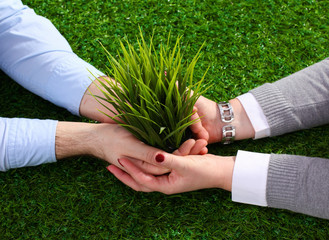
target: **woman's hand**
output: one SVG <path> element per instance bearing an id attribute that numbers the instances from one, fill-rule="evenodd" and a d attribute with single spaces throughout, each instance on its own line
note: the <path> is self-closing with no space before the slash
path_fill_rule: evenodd
<path id="1" fill-rule="evenodd" d="M 201 123 L 195 124 L 195 126 L 192 125 L 191 128 L 192 132 L 197 136 L 197 139 L 204 138 L 202 136 L 206 136 L 205 130 L 207 132 L 209 137 L 207 142 L 211 143 L 220 142 L 222 139 L 222 130 L 223 126 L 228 124 L 222 122 L 219 110 L 217 103 L 202 96 L 197 100 L 195 106 L 197 109 L 197 113 L 201 120 Z M 236 98 L 229 101 L 233 109 L 234 115 L 234 120 L 229 124 L 235 126 L 235 133 L 236 131 L 235 139 L 238 140 L 252 138 L 255 136 L 255 132 L 251 123 L 242 105 L 239 100 Z M 197 133 L 202 133 L 201 136 Z"/>
<path id="2" fill-rule="evenodd" d="M 171 173 L 160 176 L 156 176 L 146 173 L 127 158 L 120 158 L 119 160 L 120 164 L 124 167 L 124 171 L 113 165 L 109 166 L 108 170 L 116 176 L 120 181 L 137 191 L 151 192 L 156 191 L 168 194 L 173 194 L 207 188 L 221 188 L 225 190 L 231 191 L 233 172 L 235 157 L 222 157 L 208 154 L 201 156 L 187 156 L 183 157 L 165 153 L 156 155 L 151 164 L 171 169 Z"/>
<path id="3" fill-rule="evenodd" d="M 55 143 L 57 159 L 60 159 L 80 155 L 90 155 L 104 160 L 121 168 L 122 168 L 118 161 L 119 158 L 130 158 L 134 164 L 147 173 L 157 174 L 163 174 L 169 171 L 169 169 L 163 166 L 156 166 L 149 163 L 154 159 L 157 154 L 164 154 L 164 151 L 149 146 L 137 139 L 129 132 L 118 124 L 99 124 L 70 122 L 59 122 L 57 126 Z M 207 142 L 204 139 L 196 140 L 191 139 L 187 141 L 177 150 L 174 153 L 178 155 L 197 154 L 207 152 L 206 146 Z"/>
<path id="4" fill-rule="evenodd" d="M 157 166 L 149 163 L 159 154 L 165 154 L 166 152 L 150 146 L 140 141 L 124 128 L 117 124 L 97 124 L 97 129 L 94 133 L 94 137 L 99 140 L 96 143 L 93 151 L 96 157 L 106 160 L 110 163 L 114 164 L 119 167 L 122 167 L 118 161 L 119 158 L 130 158 L 134 163 L 134 164 L 142 169 L 146 172 L 158 175 L 159 174 L 167 173 L 169 169 L 162 166 Z M 206 149 L 207 142 L 201 139 L 199 140 L 190 139 L 183 143 L 181 147 L 174 152 L 174 154 L 179 155 L 198 154 L 207 152 L 207 147 Z"/>

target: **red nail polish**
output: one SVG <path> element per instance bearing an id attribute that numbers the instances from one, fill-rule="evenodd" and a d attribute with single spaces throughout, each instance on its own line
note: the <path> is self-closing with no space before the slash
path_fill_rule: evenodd
<path id="1" fill-rule="evenodd" d="M 121 159 L 117 159 L 118 163 L 123 167 L 124 167 L 120 160 Z"/>
<path id="2" fill-rule="evenodd" d="M 155 158 L 157 162 L 161 163 L 162 162 L 163 162 L 165 158 L 163 154 L 157 154 Z"/>
<path id="3" fill-rule="evenodd" d="M 111 172 L 109 168 L 109 166 L 107 166 L 106 169 L 110 172 Z"/>

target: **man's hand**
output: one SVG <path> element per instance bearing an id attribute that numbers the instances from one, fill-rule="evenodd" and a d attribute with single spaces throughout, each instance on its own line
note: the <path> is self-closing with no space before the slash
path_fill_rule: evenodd
<path id="1" fill-rule="evenodd" d="M 133 163 L 145 172 L 157 175 L 166 173 L 170 170 L 161 166 L 156 166 L 149 163 L 158 154 L 165 154 L 165 152 L 163 151 L 147 145 L 137 139 L 129 132 L 118 124 L 100 124 L 69 122 L 59 122 L 57 126 L 55 144 L 56 158 L 59 159 L 80 155 L 90 155 L 104 160 L 121 168 L 123 168 L 118 161 L 119 158 L 127 158 L 131 159 Z M 207 142 L 204 139 L 196 140 L 191 139 L 182 144 L 182 146 L 174 152 L 179 155 L 206 153 L 207 149 L 206 146 Z"/>

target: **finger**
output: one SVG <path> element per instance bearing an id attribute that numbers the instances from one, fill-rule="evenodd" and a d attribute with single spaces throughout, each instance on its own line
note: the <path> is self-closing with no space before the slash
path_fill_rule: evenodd
<path id="1" fill-rule="evenodd" d="M 144 172 L 147 173 L 154 175 L 162 175 L 166 173 L 170 172 L 170 169 L 166 168 L 162 166 L 156 165 L 158 166 L 145 162 L 146 161 L 136 160 L 138 159 L 129 158 L 129 160 Z"/>
<path id="2" fill-rule="evenodd" d="M 200 152 L 199 154 L 202 155 L 204 155 L 208 153 L 208 148 L 206 147 L 204 147 Z"/>
<path id="3" fill-rule="evenodd" d="M 111 165 L 107 167 L 108 171 L 109 171 L 119 180 L 126 185 L 130 187 L 136 191 L 139 191 L 150 192 L 152 191 L 148 189 L 143 186 L 139 185 L 130 175 L 116 166 L 115 165 Z"/>
<path id="4" fill-rule="evenodd" d="M 164 154 L 165 152 L 156 148 L 149 146 L 141 142 L 140 143 L 136 148 L 136 144 L 127 144 L 126 148 L 125 149 L 125 157 L 131 158 L 139 160 L 155 165 L 157 165 L 157 163 L 155 160 L 156 156 L 159 154 Z"/>
<path id="5" fill-rule="evenodd" d="M 178 172 L 186 168 L 186 161 L 188 161 L 190 160 L 188 156 L 177 156 L 173 154 L 165 153 L 164 154 L 160 154 L 156 155 L 156 159 L 157 165 L 163 166 L 169 169 L 171 169 L 171 173 L 173 171 L 178 171 Z"/>
<path id="6" fill-rule="evenodd" d="M 189 155 L 196 155 L 200 154 L 200 153 L 207 145 L 207 141 L 203 139 L 198 139 L 195 143 L 191 150 L 190 151 Z"/>
<path id="7" fill-rule="evenodd" d="M 191 150 L 194 146 L 196 141 L 193 139 L 189 139 L 183 143 L 179 148 L 180 149 L 175 150 L 173 153 L 174 155 L 181 156 L 185 156 L 190 154 Z"/>
<path id="8" fill-rule="evenodd" d="M 192 132 L 197 139 L 205 139 L 207 142 L 209 139 L 209 134 L 207 130 L 203 127 L 199 114 L 197 113 L 197 109 L 195 106 L 193 109 L 194 113 L 191 117 L 191 121 L 196 120 L 198 120 L 195 123 L 190 126 L 190 128 Z"/>
<path id="9" fill-rule="evenodd" d="M 139 186 L 142 186 L 142 189 L 146 189 L 150 191 L 156 191 L 164 193 L 169 193 L 168 189 L 171 189 L 175 186 L 171 186 L 174 184 L 170 184 L 169 175 L 164 175 L 155 177 L 155 176 L 148 174 L 147 174 L 143 172 L 139 169 L 128 159 L 122 158 L 120 161 L 124 167 L 126 171 L 135 181 Z"/>

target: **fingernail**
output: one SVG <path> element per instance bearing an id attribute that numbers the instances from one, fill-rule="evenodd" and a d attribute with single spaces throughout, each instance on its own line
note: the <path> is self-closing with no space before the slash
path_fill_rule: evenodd
<path id="1" fill-rule="evenodd" d="M 157 162 L 161 163 L 162 162 L 163 162 L 165 158 L 163 154 L 157 154 L 155 158 Z"/>
<path id="2" fill-rule="evenodd" d="M 111 172 L 109 168 L 111 166 L 107 166 L 106 169 L 110 172 Z"/>
<path id="3" fill-rule="evenodd" d="M 118 163 L 123 167 L 124 167 L 120 160 L 121 159 L 117 159 Z"/>

